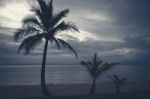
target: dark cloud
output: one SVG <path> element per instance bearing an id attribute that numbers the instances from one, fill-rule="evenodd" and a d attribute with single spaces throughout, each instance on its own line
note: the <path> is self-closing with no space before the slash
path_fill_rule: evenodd
<path id="1" fill-rule="evenodd" d="M 73 1 L 67 0 L 63 1 L 59 0 L 56 0 L 55 5 L 58 6 L 59 9 L 67 8 L 71 8 L 71 13 L 70 20 L 71 20 L 77 23 L 79 27 L 89 32 L 98 35 L 96 36 L 101 36 L 106 38 L 113 39 L 113 38 L 118 39 L 124 38 L 125 36 L 136 35 L 140 35 L 144 33 L 145 34 L 149 34 L 150 18 L 149 20 L 150 15 L 149 12 L 148 14 L 150 6 L 149 8 L 150 1 L 146 0 L 124 0 L 99 0 L 79 0 Z M 110 21 L 100 21 L 101 16 L 98 17 L 96 17 L 100 19 L 90 19 L 93 15 L 101 15 L 101 14 L 106 16 L 106 17 L 110 18 Z M 87 19 L 88 16 L 89 19 Z"/>
<path id="2" fill-rule="evenodd" d="M 48 63 L 54 64 L 57 63 L 63 64 L 63 62 L 67 64 L 78 64 L 80 59 L 88 59 L 92 56 L 94 52 L 98 52 L 101 57 L 107 60 L 117 61 L 123 64 L 138 65 L 136 64 L 145 65 L 150 65 L 149 59 L 150 49 L 149 44 L 150 46 L 150 28 L 149 30 L 150 24 L 150 13 L 148 13 L 150 8 L 149 3 L 150 5 L 150 0 L 93 0 L 55 0 L 54 3 L 56 11 L 57 13 L 61 9 L 68 8 L 72 9 L 68 19 L 77 24 L 80 29 L 92 34 L 96 35 L 99 39 L 96 41 L 90 38 L 85 41 L 81 42 L 71 41 L 67 41 L 78 51 L 80 58 L 75 61 L 74 56 L 65 50 L 61 51 L 57 51 L 55 47 L 49 48 L 48 55 Z M 22 63 L 26 64 L 28 61 L 28 64 L 33 63 L 31 64 L 36 64 L 36 60 L 39 60 L 37 64 L 40 64 L 42 56 L 43 44 L 39 47 L 30 55 L 25 57 L 21 55 L 16 55 L 18 45 L 12 45 L 13 40 L 11 39 L 12 35 L 4 35 L 3 31 L 9 32 L 8 29 L 5 30 L 1 29 L 0 38 L 1 38 L 0 43 L 0 53 L 2 59 L 5 60 L 9 59 L 12 63 Z M 7 4 L 8 0 L 5 1 L 1 0 L 0 3 L 2 5 Z M 12 2 L 16 2 L 18 0 L 12 0 Z M 2 45 L 3 43 L 5 46 L 4 48 Z M 30 60 L 32 56 L 32 61 Z M 5 33 L 8 34 L 10 33 Z"/>

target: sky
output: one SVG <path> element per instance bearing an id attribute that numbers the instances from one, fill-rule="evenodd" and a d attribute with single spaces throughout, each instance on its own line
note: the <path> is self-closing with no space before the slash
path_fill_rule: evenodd
<path id="1" fill-rule="evenodd" d="M 149 11 L 150 7 L 150 0 L 54 0 L 54 12 L 56 13 L 64 9 L 69 8 L 71 12 L 69 14 L 67 18 L 65 18 L 66 21 L 70 21 L 74 23 L 79 27 L 80 33 L 69 33 L 69 35 L 60 35 L 64 39 L 68 41 L 72 45 L 79 55 L 77 60 L 74 55 L 69 51 L 67 49 L 57 50 L 55 46 L 49 44 L 47 59 L 47 64 L 79 64 L 81 60 L 90 60 L 96 51 L 98 53 L 99 57 L 105 61 L 112 62 L 118 62 L 124 65 L 138 65 L 145 66 L 150 65 L 150 15 Z M 21 28 L 21 20 L 27 15 L 31 14 L 30 9 L 30 5 L 34 3 L 29 0 L 0 0 L 0 64 L 3 65 L 31 64 L 41 64 L 42 58 L 43 48 L 43 44 L 39 45 L 34 51 L 32 51 L 30 55 L 25 56 L 22 54 L 16 54 L 20 43 L 18 43 L 13 40 L 13 36 L 16 30 L 17 29 Z"/>

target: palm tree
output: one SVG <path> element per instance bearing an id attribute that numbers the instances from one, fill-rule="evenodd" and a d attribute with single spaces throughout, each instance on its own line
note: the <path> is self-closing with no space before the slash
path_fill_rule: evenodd
<path id="1" fill-rule="evenodd" d="M 109 76 L 111 75 L 107 75 L 114 83 L 116 87 L 116 93 L 121 93 L 120 90 L 120 86 L 123 86 L 125 84 L 126 80 L 126 78 L 119 78 L 119 76 L 118 76 L 114 74 L 115 75 Z"/>
<path id="2" fill-rule="evenodd" d="M 104 63 L 103 64 L 103 60 L 99 60 L 98 57 L 97 53 L 95 53 L 93 58 L 92 61 L 86 61 L 88 62 L 82 61 L 81 60 L 81 65 L 85 66 L 90 74 L 92 78 L 92 85 L 90 90 L 90 94 L 95 94 L 96 85 L 96 81 L 99 76 L 103 73 L 107 71 L 113 67 L 115 65 L 117 65 L 117 63 L 106 63 L 108 62 Z"/>
<path id="3" fill-rule="evenodd" d="M 51 0 L 48 2 L 47 2 L 43 0 L 37 0 L 38 4 L 38 6 L 35 6 L 35 5 L 31 7 L 31 12 L 33 12 L 33 14 L 28 16 L 23 19 L 23 25 L 21 29 L 18 29 L 14 36 L 14 39 L 17 41 L 21 41 L 21 44 L 18 49 L 18 53 L 22 50 L 26 51 L 25 52 L 25 54 L 29 54 L 31 50 L 33 50 L 37 45 L 43 41 L 44 38 L 45 42 L 42 62 L 41 73 L 41 90 L 44 96 L 51 95 L 52 95 L 48 90 L 47 86 L 46 88 L 45 75 L 45 69 L 46 59 L 48 46 L 49 40 L 51 44 L 52 43 L 54 42 L 58 48 L 59 50 L 61 46 L 68 48 L 75 54 L 76 58 L 78 57 L 76 52 L 67 42 L 62 39 L 56 37 L 57 34 L 62 31 L 75 31 L 79 32 L 78 28 L 72 23 L 68 22 L 62 21 L 63 17 L 64 19 L 70 11 L 67 9 L 63 10 L 56 14 L 53 13 L 53 0 Z"/>

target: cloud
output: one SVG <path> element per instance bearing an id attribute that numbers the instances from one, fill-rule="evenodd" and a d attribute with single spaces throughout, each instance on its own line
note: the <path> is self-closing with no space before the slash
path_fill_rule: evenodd
<path id="1" fill-rule="evenodd" d="M 8 2 L 7 0 L 4 2 L 5 1 L 0 1 L 3 2 L 5 5 L 1 7 L 0 12 L 0 24 L 5 27 L 16 28 L 20 27 L 21 25 L 21 21 L 23 18 L 25 16 L 32 13 L 29 12 L 29 4 L 28 6 L 27 2 L 23 1 L 22 2 L 19 0 L 17 3 L 17 0 L 12 1 L 8 3 Z"/>
<path id="2" fill-rule="evenodd" d="M 48 53 L 48 64 L 78 64 L 80 60 L 86 59 L 87 60 L 92 57 L 94 52 L 98 52 L 101 58 L 110 61 L 115 61 L 119 62 L 123 64 L 132 65 L 150 65 L 149 59 L 150 47 L 149 48 L 150 42 L 150 33 L 149 35 L 150 18 L 149 20 L 150 15 L 148 12 L 150 8 L 149 5 L 150 2 L 147 0 L 112 0 L 71 0 L 54 0 L 54 7 L 56 13 L 62 9 L 66 8 L 70 8 L 71 11 L 66 21 L 71 21 L 77 24 L 81 32 L 80 34 L 71 34 L 65 38 L 77 51 L 80 57 L 77 61 L 73 55 L 66 50 L 58 51 L 55 46 L 50 46 Z M 1 36 L 0 45 L 0 57 L 4 60 L 9 59 L 10 63 L 17 64 L 23 63 L 24 64 L 40 64 L 42 56 L 43 48 L 43 43 L 33 51 L 31 55 L 27 56 L 20 55 L 16 55 L 17 47 L 18 49 L 18 44 L 12 43 L 15 42 L 11 39 L 13 35 L 11 29 L 0 29 L 0 38 Z M 1 20 L 1 25 L 4 26 L 12 27 L 16 24 L 20 25 L 19 21 L 25 14 L 27 10 L 22 10 L 27 7 L 24 3 L 19 0 L 12 0 L 10 4 L 16 4 L 19 6 L 24 6 L 23 9 L 19 9 L 22 11 L 21 13 L 16 11 L 11 8 L 7 8 L 8 6 L 8 1 L 0 1 L 4 5 L 0 8 L 4 11 L 7 9 L 8 12 L 4 14 L 0 14 Z M 23 14 L 16 19 L 14 18 L 18 13 Z M 7 14 L 15 15 L 10 17 L 6 17 Z M 5 47 L 1 46 L 5 43 Z M 5 61 L 2 63 L 7 64 Z M 72 35 L 76 35 L 73 38 Z M 20 3 L 17 2 L 20 1 Z M 15 19 L 15 21 L 12 20 Z"/>

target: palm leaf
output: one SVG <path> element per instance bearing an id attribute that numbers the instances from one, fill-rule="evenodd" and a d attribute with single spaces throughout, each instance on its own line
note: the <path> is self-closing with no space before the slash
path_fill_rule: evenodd
<path id="1" fill-rule="evenodd" d="M 59 50 L 60 48 L 60 46 L 58 40 L 54 37 L 52 37 L 49 39 L 52 43 L 54 41 L 58 48 Z"/>
<path id="2" fill-rule="evenodd" d="M 91 73 L 94 78 L 96 75 L 96 70 L 95 66 L 92 62 L 88 61 L 87 62 L 89 65 L 91 69 Z"/>
<path id="3" fill-rule="evenodd" d="M 100 67 L 103 62 L 103 60 L 99 60 L 98 62 L 98 59 L 96 64 L 99 69 L 99 65 Z"/>
<path id="4" fill-rule="evenodd" d="M 63 40 L 58 38 L 58 40 L 63 46 L 68 48 L 68 50 L 69 48 L 71 52 L 72 51 L 75 55 L 77 59 L 78 57 L 78 56 L 76 52 L 71 45 L 67 43 L 67 42 Z"/>
<path id="5" fill-rule="evenodd" d="M 113 76 L 116 80 L 118 83 L 120 81 L 119 77 L 117 75 L 113 75 Z"/>
<path id="6" fill-rule="evenodd" d="M 126 78 L 120 78 L 115 74 L 111 76 L 107 75 L 107 77 L 109 77 L 112 81 L 113 79 L 113 81 L 116 85 L 120 85 L 121 86 L 122 84 L 123 86 L 126 80 Z"/>
<path id="7" fill-rule="evenodd" d="M 37 14 L 37 16 L 40 20 L 42 23 L 43 25 L 43 14 L 40 10 L 39 8 L 32 7 L 31 11 L 35 13 L 36 16 Z"/>
<path id="8" fill-rule="evenodd" d="M 96 68 L 97 58 L 97 53 L 95 53 L 93 59 L 93 66 L 94 64 Z"/>
<path id="9" fill-rule="evenodd" d="M 48 9 L 46 8 L 47 6 L 45 1 L 43 0 L 37 0 L 39 5 L 40 5 L 41 12 L 43 12 Z"/>
<path id="10" fill-rule="evenodd" d="M 28 27 L 26 28 L 19 29 L 15 32 L 14 39 L 16 41 L 17 41 L 21 39 L 26 36 L 31 35 L 38 33 L 39 33 L 39 30 L 35 29 L 37 28 L 32 27 Z"/>
<path id="11" fill-rule="evenodd" d="M 89 66 L 91 65 L 87 62 L 83 61 L 82 60 L 80 64 L 86 67 L 92 77 L 94 77 L 93 74 L 93 69 L 91 67 L 93 66 Z"/>
<path id="12" fill-rule="evenodd" d="M 23 48 L 25 50 L 25 54 L 29 54 L 29 52 L 33 49 L 40 43 L 41 43 L 42 39 L 43 38 L 45 34 L 35 34 L 37 35 L 29 36 L 29 37 L 24 39 L 20 46 L 19 45 L 18 52 L 16 53 L 20 53 L 20 52 Z"/>
<path id="13" fill-rule="evenodd" d="M 105 63 L 99 67 L 97 71 L 97 73 L 98 75 L 103 72 L 104 72 L 104 69 L 106 65 L 106 63 Z"/>
<path id="14" fill-rule="evenodd" d="M 70 12 L 69 9 L 66 9 L 62 11 L 57 14 L 55 14 L 50 22 L 50 26 L 52 27 L 56 25 L 58 23 L 59 23 L 62 18 L 66 17 L 69 12 Z"/>
<path id="15" fill-rule="evenodd" d="M 116 62 L 112 63 L 106 63 L 103 69 L 103 71 L 106 71 L 110 69 L 114 66 L 120 64 L 118 63 L 114 63 Z"/>
<path id="16" fill-rule="evenodd" d="M 98 75 L 103 72 L 105 72 L 109 70 L 115 65 L 117 64 L 115 63 L 105 63 L 100 67 L 99 67 L 97 71 L 97 75 Z"/>
<path id="17" fill-rule="evenodd" d="M 87 62 L 83 61 L 82 60 L 80 64 L 86 67 L 87 67 L 87 68 L 91 73 L 91 68 Z"/>
<path id="18" fill-rule="evenodd" d="M 112 80 L 114 83 L 115 80 L 113 76 L 107 75 L 106 76 Z"/>
<path id="19" fill-rule="evenodd" d="M 48 11 L 48 15 L 50 16 L 51 19 L 53 16 L 53 0 L 50 0 L 50 3 L 49 1 L 47 7 Z"/>
<path id="20" fill-rule="evenodd" d="M 103 60 L 98 60 L 98 56 L 97 53 L 95 53 L 93 58 L 92 61 L 83 62 L 85 63 L 83 64 L 84 63 L 80 64 L 83 65 L 89 66 L 87 67 L 91 69 L 89 71 L 93 79 L 96 79 L 99 75 L 100 77 L 100 74 L 105 72 L 113 67 L 113 66 L 119 64 L 117 63 L 106 63 L 102 64 Z M 111 76 L 110 78 L 114 80 Z"/>
<path id="21" fill-rule="evenodd" d="M 53 3 L 52 5 L 53 1 L 54 0 L 50 0 L 47 4 L 46 1 L 42 0 L 38 0 L 39 6 L 35 7 L 37 6 L 32 6 L 32 7 L 31 11 L 35 13 L 37 15 L 40 20 L 42 24 L 45 28 L 47 31 L 50 27 L 49 28 L 50 25 L 50 21 L 53 17 Z"/>
<path id="22" fill-rule="evenodd" d="M 87 62 L 92 70 L 93 68 L 94 70 L 94 66 L 92 62 L 88 61 Z"/>
<path id="23" fill-rule="evenodd" d="M 69 31 L 67 30 L 71 31 L 69 30 L 74 31 L 75 31 L 79 32 L 78 28 L 73 24 L 71 23 L 67 23 L 63 21 L 64 22 L 62 22 L 53 29 L 53 34 L 54 34 L 60 31 Z M 50 31 L 50 33 L 51 33 L 51 32 Z"/>
<path id="24" fill-rule="evenodd" d="M 26 17 L 25 17 L 22 22 L 23 22 L 23 25 L 26 26 L 35 26 L 39 28 L 44 31 L 44 29 L 42 25 L 35 16 L 31 15 Z"/>

